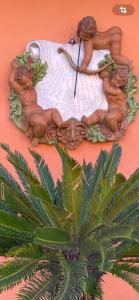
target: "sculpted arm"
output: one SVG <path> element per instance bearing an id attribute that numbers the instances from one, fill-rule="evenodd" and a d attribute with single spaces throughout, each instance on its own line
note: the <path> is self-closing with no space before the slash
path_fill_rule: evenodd
<path id="1" fill-rule="evenodd" d="M 11 69 L 9 77 L 8 82 L 10 86 L 13 90 L 15 93 L 20 94 L 22 92 L 22 88 L 20 84 L 17 82 L 15 78 L 16 78 L 16 73 L 19 66 L 18 62 L 16 61 L 18 60 L 13 60 L 11 65 Z"/>
<path id="2" fill-rule="evenodd" d="M 92 38 L 86 41 L 84 41 L 84 56 L 83 61 L 80 68 L 81 72 L 82 70 L 86 70 L 92 58 L 93 52 L 93 40 Z"/>
<path id="3" fill-rule="evenodd" d="M 102 73 L 101 71 L 99 75 L 100 77 L 103 81 L 103 88 L 105 93 L 111 95 L 116 96 L 118 94 L 118 90 L 120 92 L 119 88 L 116 88 L 112 86 L 109 78 L 109 74 L 107 69 L 105 70 L 102 71 Z"/>
<path id="4" fill-rule="evenodd" d="M 110 81 L 108 77 L 105 77 L 103 80 L 103 88 L 105 93 L 109 95 L 117 96 L 118 92 L 120 92 L 122 91 L 118 88 L 112 87 L 110 83 Z"/>

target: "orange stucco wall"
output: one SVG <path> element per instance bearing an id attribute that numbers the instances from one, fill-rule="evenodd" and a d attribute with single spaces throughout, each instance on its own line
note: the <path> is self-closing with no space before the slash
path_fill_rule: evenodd
<path id="1" fill-rule="evenodd" d="M 77 23 L 83 16 L 90 15 L 95 17 L 98 24 L 99 30 L 104 30 L 114 25 L 118 25 L 122 28 L 124 36 L 123 39 L 123 53 L 133 60 L 135 73 L 139 76 L 139 57 L 138 59 L 139 45 L 138 31 L 139 25 L 139 0 L 133 0 L 120 1 L 108 0 L 50 0 L 3 0 L 0 4 L 0 59 L 0 142 L 8 143 L 13 149 L 17 149 L 23 153 L 25 157 L 30 159 L 30 165 L 33 166 L 32 160 L 29 157 L 27 148 L 31 146 L 29 140 L 18 130 L 14 126 L 9 120 L 8 86 L 7 81 L 10 66 L 10 62 L 15 56 L 23 51 L 27 42 L 33 39 L 46 39 L 66 43 L 74 34 Z M 120 143 L 122 145 L 123 155 L 120 166 L 120 170 L 128 176 L 137 168 L 139 161 L 139 129 L 138 131 L 139 113 L 138 116 L 133 124 L 129 128 L 127 134 Z M 104 300 L 139 300 L 138 295 L 126 284 L 109 276 L 105 276 L 104 289 L 105 295 Z M 87 161 L 94 162 L 101 148 L 110 149 L 111 143 L 100 145 L 94 145 L 84 142 L 77 150 L 70 152 L 72 156 L 81 162 L 85 156 Z M 45 158 L 55 178 L 60 175 L 61 167 L 59 158 L 53 146 L 48 146 L 40 145 L 37 149 Z M 112 7 L 116 4 L 126 4 L 133 4 L 135 8 L 135 14 L 131 16 L 115 16 L 112 12 Z M 13 300 L 16 299 L 15 294 L 16 288 L 11 291 L 0 294 L 0 300 L 7 299 Z M 1 151 L 0 162 L 4 163 L 9 169 L 13 171 L 5 159 L 5 153 Z"/>

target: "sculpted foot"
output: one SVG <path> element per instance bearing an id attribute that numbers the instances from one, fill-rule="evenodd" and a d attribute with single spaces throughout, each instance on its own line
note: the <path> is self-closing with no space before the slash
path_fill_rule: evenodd
<path id="1" fill-rule="evenodd" d="M 125 121 L 122 121 L 120 131 L 122 134 L 125 134 L 127 130 L 128 124 L 127 120 L 123 120 Z"/>
<path id="2" fill-rule="evenodd" d="M 66 120 L 65 122 L 61 122 L 63 123 L 59 126 L 59 128 L 63 128 L 63 129 L 68 127 L 68 122 Z"/>
<path id="3" fill-rule="evenodd" d="M 115 140 L 120 140 L 122 136 L 121 132 L 120 131 L 116 131 L 118 132 L 115 132 L 114 136 L 115 134 Z"/>
<path id="4" fill-rule="evenodd" d="M 33 147 L 37 146 L 39 142 L 38 138 L 34 137 L 32 140 L 32 146 L 35 146 Z"/>
<path id="5" fill-rule="evenodd" d="M 82 121 L 85 125 L 89 126 L 88 118 L 85 116 L 84 115 L 81 119 L 81 123 Z"/>
<path id="6" fill-rule="evenodd" d="M 107 134 L 106 136 L 108 141 L 115 141 L 115 134 L 111 133 L 112 134 Z"/>
<path id="7" fill-rule="evenodd" d="M 105 135 L 107 136 L 107 140 L 112 141 L 120 140 L 121 139 L 123 135 L 122 136 L 121 132 L 117 131 L 117 132 Z"/>
<path id="8" fill-rule="evenodd" d="M 26 136 L 32 138 L 33 136 L 33 131 L 31 127 L 28 127 L 28 128 L 25 133 Z"/>

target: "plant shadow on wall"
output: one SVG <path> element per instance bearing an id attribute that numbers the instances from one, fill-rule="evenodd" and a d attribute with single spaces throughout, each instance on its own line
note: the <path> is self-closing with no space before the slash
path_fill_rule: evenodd
<path id="1" fill-rule="evenodd" d="M 121 154 L 121 149 L 118 143 L 114 145 L 109 153 L 101 151 L 95 165 L 83 161 L 82 165 L 69 156 L 67 152 L 56 144 L 63 166 L 62 176 L 55 185 L 47 165 L 39 153 L 29 150 L 34 159 L 39 176 L 34 175 L 24 158 L 18 151 L 12 152 L 6 144 L 0 144 L 7 153 L 7 159 L 14 167 L 19 177 L 19 183 L 15 181 L 11 174 L 0 164 L 1 197 L 0 202 L 0 254 L 10 259 L 0 267 L 0 291 L 10 288 L 24 280 L 26 285 L 20 289 L 17 299 L 27 300 L 32 299 L 36 300 L 53 299 L 69 300 L 84 299 L 103 299 L 102 283 L 104 274 L 108 272 L 126 281 L 139 293 L 139 177 L 139 168 L 127 180 L 123 174 L 117 172 Z"/>

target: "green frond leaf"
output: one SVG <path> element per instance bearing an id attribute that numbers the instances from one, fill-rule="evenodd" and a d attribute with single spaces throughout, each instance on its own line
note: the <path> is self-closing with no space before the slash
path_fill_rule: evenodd
<path id="1" fill-rule="evenodd" d="M 34 241 L 36 243 L 42 245 L 46 245 L 50 246 L 50 245 L 55 247 L 65 249 L 67 247 L 68 247 L 72 246 L 72 242 L 71 242 L 70 238 L 67 233 L 57 228 L 51 228 L 45 227 L 47 228 L 38 228 L 35 230 Z"/>
<path id="2" fill-rule="evenodd" d="M 125 258 L 138 257 L 139 259 L 139 243 L 131 243 L 133 244 L 126 246 L 128 247 L 124 247 L 122 252 L 121 257 Z"/>
<path id="3" fill-rule="evenodd" d="M 99 250 L 99 243 L 93 238 L 89 238 L 84 241 L 83 242 L 80 247 L 81 256 L 82 254 L 84 257 L 88 257 L 91 253 L 92 254 L 93 251 Z"/>
<path id="4" fill-rule="evenodd" d="M 124 271 L 129 272 L 134 274 L 139 275 L 139 266 L 134 265 L 131 263 L 127 262 L 123 263 L 125 262 L 121 263 L 118 263 L 117 266 L 117 268 Z M 116 263 L 114 266 L 113 264 L 113 268 L 116 267 Z"/>
<path id="5" fill-rule="evenodd" d="M 49 283 L 53 279 L 51 279 L 50 275 L 47 270 L 42 270 L 44 271 L 41 271 L 34 277 L 30 279 L 29 283 L 24 286 L 21 288 L 17 297 L 18 300 L 44 300 L 48 299 L 48 295 L 47 290 Z M 56 281 L 54 282 L 53 280 L 53 288 L 55 288 Z M 56 277 L 55 274 L 54 277 Z"/>
<path id="6" fill-rule="evenodd" d="M 43 201 L 36 197 L 32 195 L 28 194 L 27 197 L 29 201 L 39 218 L 41 222 L 41 224 L 42 224 L 46 225 L 47 224 L 51 226 L 53 226 L 53 223 L 50 216 L 49 217 L 49 213 L 46 210 L 44 206 Z"/>
<path id="7" fill-rule="evenodd" d="M 21 187 L 20 186 L 13 177 L 6 169 L 1 163 L 0 166 L 0 183 L 1 181 L 4 185 L 6 183 L 9 187 L 13 186 L 11 187 L 17 192 L 21 191 Z"/>
<path id="8" fill-rule="evenodd" d="M 63 179 L 62 186 L 63 202 L 64 200 L 63 204 L 66 210 L 70 211 L 68 212 L 73 212 L 73 204 L 72 199 L 73 189 L 75 185 L 81 177 L 82 169 L 78 162 L 76 161 L 72 158 L 58 145 L 56 145 L 56 147 L 60 155 L 62 160 L 63 170 Z"/>
<path id="9" fill-rule="evenodd" d="M 117 238 L 128 239 L 132 239 L 134 227 L 132 224 L 128 225 L 126 225 L 122 224 L 124 225 L 119 225 L 111 227 L 108 227 L 93 233 L 93 235 L 92 235 L 95 239 L 104 240 L 111 240 Z"/>
<path id="10" fill-rule="evenodd" d="M 72 215 L 63 208 L 59 208 L 46 201 L 43 201 L 42 203 L 44 210 L 45 208 L 45 212 L 47 215 L 47 219 L 49 219 L 49 223 L 51 223 L 51 226 L 54 227 L 58 227 L 62 229 L 70 231 L 72 221 L 73 217 Z"/>
<path id="11" fill-rule="evenodd" d="M 135 203 L 139 200 L 139 170 L 137 170 L 122 186 L 120 190 L 119 188 L 118 194 L 112 202 L 112 204 L 108 210 L 106 214 L 106 219 L 110 220 L 108 221 L 113 221 L 114 218 L 128 207 L 130 204 Z"/>
<path id="12" fill-rule="evenodd" d="M 110 185 L 110 182 L 107 182 L 104 187 L 103 190 L 102 197 L 102 201 L 101 199 L 100 204 L 98 208 L 99 209 L 99 213 L 101 213 L 101 211 L 104 211 L 112 201 L 115 196 L 116 198 L 117 194 L 118 190 L 119 190 L 125 181 L 125 177 L 122 174 L 118 173 L 120 174 L 116 174 L 112 183 Z"/>
<path id="13" fill-rule="evenodd" d="M 99 231 L 99 227 L 101 229 L 102 224 L 103 226 L 103 222 L 100 215 L 96 215 L 92 213 L 92 216 L 90 213 L 90 217 L 88 217 L 87 221 L 81 226 L 80 233 L 81 240 L 84 241 L 84 238 L 89 238 L 87 237 L 92 236 L 93 232 L 94 232 L 98 229 Z"/>
<path id="14" fill-rule="evenodd" d="M 27 162 L 23 156 L 22 154 L 17 151 L 15 151 L 15 153 L 11 151 L 8 145 L 4 144 L 1 143 L 0 146 L 6 151 L 8 155 L 7 158 L 9 162 L 13 165 L 23 184 L 24 188 L 28 190 L 29 184 L 31 182 L 35 183 L 39 183 L 38 179 L 37 178 L 33 173 L 29 167 Z"/>
<path id="15" fill-rule="evenodd" d="M 87 211 L 88 205 L 91 195 L 93 183 L 93 179 L 94 179 L 92 175 L 93 173 L 93 167 L 91 163 L 87 164 L 86 163 L 84 160 L 82 167 L 83 171 L 83 197 L 82 214 L 82 224 L 84 224 L 86 220 L 87 216 Z"/>
<path id="16" fill-rule="evenodd" d="M 5 203 L 5 204 L 12 213 L 12 211 L 16 214 L 20 213 L 23 216 L 31 223 L 37 225 L 41 225 L 41 221 L 38 215 L 35 211 L 28 198 L 21 190 L 15 191 L 13 188 L 12 183 L 11 186 L 5 182 L 4 185 L 4 198 L 3 203 Z"/>
<path id="17" fill-rule="evenodd" d="M 134 275 L 134 273 L 122 270 L 121 266 L 114 265 L 110 270 L 111 273 L 115 276 L 124 280 L 125 281 L 135 289 L 138 294 L 139 292 L 139 278 L 138 273 L 136 276 L 136 272 Z"/>
<path id="18" fill-rule="evenodd" d="M 7 257 L 15 257 L 26 258 L 35 259 L 40 258 L 43 254 L 43 252 L 40 246 L 33 243 L 28 244 L 19 246 L 15 246 L 10 249 L 6 254 Z"/>
<path id="19" fill-rule="evenodd" d="M 31 276 L 35 272 L 38 267 L 37 262 L 37 260 L 23 259 L 25 260 L 17 259 L 0 266 L 0 292 L 2 292 L 4 290 L 14 286 L 15 285 L 19 283 L 24 279 L 26 279 Z"/>
<path id="20" fill-rule="evenodd" d="M 82 178 L 83 180 L 83 174 L 82 169 L 78 162 L 68 156 L 68 155 L 62 148 L 57 145 L 57 148 L 61 157 L 63 166 L 63 173 L 62 192 L 63 206 L 69 213 L 73 213 L 73 229 L 71 230 L 75 230 L 77 234 L 79 232 L 82 220 L 82 213 L 83 193 L 83 183 Z"/>
<path id="21" fill-rule="evenodd" d="M 87 283 L 86 288 L 88 295 L 92 297 L 91 299 L 96 300 L 103 300 L 103 291 L 101 285 L 101 283 L 92 276 L 93 277 L 89 276 L 87 279 Z"/>
<path id="22" fill-rule="evenodd" d="M 40 177 L 41 183 L 48 192 L 49 195 L 52 202 L 53 203 L 55 202 L 54 183 L 50 172 L 47 165 L 46 164 L 43 158 L 37 153 L 31 150 L 30 151 L 30 152 L 34 159 L 38 172 Z"/>
<path id="23" fill-rule="evenodd" d="M 96 161 L 96 163 L 93 169 L 92 176 L 92 190 L 94 194 L 98 189 L 98 187 L 99 187 L 103 177 L 103 174 L 104 166 L 106 162 L 108 157 L 108 153 L 105 151 L 101 150 L 99 155 Z"/>
<path id="24" fill-rule="evenodd" d="M 31 182 L 30 187 L 30 189 L 28 193 L 25 193 L 29 196 L 32 195 L 30 196 L 35 196 L 37 198 L 41 199 L 46 202 L 49 202 L 51 205 L 52 203 L 47 190 L 42 186 L 39 184 L 32 184 Z"/>
<path id="25" fill-rule="evenodd" d="M 31 241 L 33 237 L 34 231 L 34 227 L 25 220 L 25 219 L 14 216 L 6 212 L 2 211 L 0 211 L 0 234 L 1 238 L 2 236 L 12 239 L 23 241 Z"/>
<path id="26" fill-rule="evenodd" d="M 16 241 L 16 239 L 12 239 L 10 236 L 10 238 L 4 235 L 2 236 L 0 236 L 0 248 L 3 250 L 1 250 L 3 254 L 2 256 L 6 256 L 6 254 L 9 250 L 10 249 L 14 246 L 18 246 L 23 244 L 23 241 L 17 239 Z"/>
<path id="27" fill-rule="evenodd" d="M 66 299 L 78 300 L 84 290 L 86 285 L 87 273 L 87 267 L 86 260 L 82 259 L 79 259 L 81 260 L 71 264 L 69 264 L 61 255 L 60 262 L 62 270 L 62 277 L 59 291 L 54 299 L 59 300 L 68 300 Z"/>
<path id="28" fill-rule="evenodd" d="M 57 183 L 55 187 L 55 203 L 57 207 L 62 208 L 63 208 L 62 193 L 62 183 L 58 178 Z"/>
<path id="29" fill-rule="evenodd" d="M 13 212 L 18 213 L 18 212 L 24 215 L 25 213 L 25 217 L 34 223 L 40 224 L 40 222 L 33 209 L 22 190 L 20 186 L 7 170 L 6 170 L 4 166 L 0 165 L 0 183 L 2 182 L 4 190 L 4 199 L 1 199 L 10 210 L 13 210 Z"/>
<path id="30" fill-rule="evenodd" d="M 102 170 L 98 172 L 100 173 L 99 178 L 92 194 L 90 201 L 91 210 L 96 213 L 98 213 L 100 209 L 101 211 L 104 205 L 105 208 L 105 203 L 107 196 L 108 198 L 107 202 L 109 199 L 109 195 L 108 197 L 109 191 L 110 193 L 109 187 L 113 185 L 115 178 L 121 155 L 121 148 L 118 144 L 114 144 L 109 154 L 105 155 L 105 159 L 101 167 L 103 169 Z M 123 175 L 122 178 L 123 180 Z"/>
<path id="31" fill-rule="evenodd" d="M 113 221 L 114 223 L 121 224 L 127 224 L 134 223 L 136 219 L 137 217 L 138 219 L 139 213 L 139 202 L 135 202 L 135 203 L 128 204 L 130 205 L 126 207 L 121 213 L 116 216 L 116 217 Z"/>

